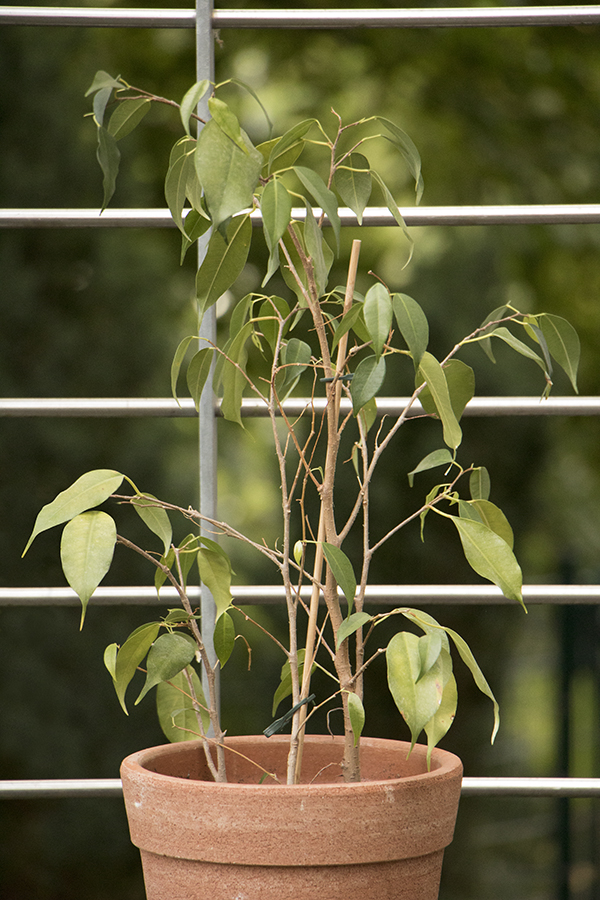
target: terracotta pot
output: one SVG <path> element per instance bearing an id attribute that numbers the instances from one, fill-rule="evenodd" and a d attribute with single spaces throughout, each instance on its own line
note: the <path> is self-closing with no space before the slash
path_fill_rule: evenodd
<path id="1" fill-rule="evenodd" d="M 429 773 L 426 769 L 426 747 L 417 745 L 407 760 L 408 743 L 368 738 L 361 740 L 362 783 L 346 784 L 338 777 L 342 748 L 341 739 L 324 736 L 307 736 L 303 760 L 305 783 L 293 786 L 259 783 L 262 773 L 233 752 L 228 757 L 230 783 L 215 784 L 209 778 L 201 742 L 189 741 L 141 751 L 128 757 L 122 765 L 123 788 L 132 841 L 141 851 L 148 900 L 398 900 L 434 900 L 438 896 L 443 850 L 452 840 L 461 786 L 462 766 L 457 756 L 435 748 Z M 227 738 L 227 745 L 285 780 L 288 739 L 284 736 L 260 737 Z"/>

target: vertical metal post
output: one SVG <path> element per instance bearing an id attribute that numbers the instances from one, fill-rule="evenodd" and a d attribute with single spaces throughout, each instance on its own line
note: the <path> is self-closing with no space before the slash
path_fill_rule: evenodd
<path id="1" fill-rule="evenodd" d="M 216 518 L 217 488 L 217 439 L 212 387 L 210 379 L 202 395 L 199 408 L 199 452 L 200 512 L 212 518 Z M 200 81 L 206 78 L 214 83 L 214 44 L 212 26 L 213 0 L 196 0 L 196 80 Z M 216 665 L 216 655 L 214 649 L 213 638 L 215 618 L 215 606 L 213 598 L 206 586 L 202 586 L 201 608 L 203 640 L 212 665 Z M 214 306 L 206 312 L 200 325 L 199 334 L 214 343 L 216 339 L 216 315 Z M 200 266 L 206 252 L 209 234 L 204 239 L 198 242 L 198 265 Z M 199 105 L 198 114 L 206 120 L 209 114 L 206 98 Z M 201 533 L 209 537 L 215 537 L 201 524 Z M 205 691 L 208 685 L 204 684 Z"/>

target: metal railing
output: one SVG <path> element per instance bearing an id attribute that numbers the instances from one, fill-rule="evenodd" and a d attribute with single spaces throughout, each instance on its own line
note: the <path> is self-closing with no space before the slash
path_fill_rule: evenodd
<path id="1" fill-rule="evenodd" d="M 166 10 L 32 7 L 0 7 L 0 24 L 93 27 L 172 28 L 197 28 L 197 78 L 212 76 L 211 28 L 278 29 L 500 27 L 587 25 L 600 23 L 600 6 L 512 7 L 443 9 L 283 10 L 213 10 L 207 0 L 198 0 L 197 9 Z M 600 222 L 600 204 L 575 205 L 434 207 L 401 210 L 408 226 L 444 225 L 588 224 Z M 158 398 L 49 399 L 19 398 L 0 400 L 0 416 L 197 416 L 192 402 Z M 107 210 L 100 216 L 98 209 L 0 210 L 0 228 L 152 228 L 173 227 L 167 210 Z M 464 795 L 600 797 L 600 778 L 464 778 Z M 531 415 L 592 416 L 600 415 L 600 397 L 551 398 L 541 403 L 537 397 L 495 397 L 472 400 L 464 415 Z M 369 601 L 392 604 L 404 600 L 438 603 L 506 603 L 496 587 L 464 585 L 377 585 L 370 587 Z M 57 780 L 0 782 L 0 798 L 121 796 L 120 779 Z M 526 603 L 593 604 L 600 602 L 600 585 L 528 585 L 522 590 Z M 0 589 L 0 605 L 71 605 L 79 601 L 69 589 L 44 588 Z M 92 603 L 154 603 L 155 592 L 145 588 L 99 588 Z M 281 602 L 280 587 L 235 588 L 233 597 L 240 603 Z M 387 209 L 371 208 L 364 213 L 363 224 L 380 227 L 395 224 Z M 379 401 L 380 411 L 393 412 L 407 402 L 401 397 Z M 264 415 L 260 402 L 244 401 L 243 415 Z M 355 216 L 347 210 L 341 212 L 342 224 L 357 225 Z M 200 413 L 214 422 L 216 412 L 212 405 Z M 209 458 L 211 452 L 201 447 L 200 456 Z M 254 213 L 254 223 L 260 225 L 260 213 Z M 288 402 L 301 409 L 303 400 Z M 417 403 L 412 413 L 421 412 Z M 200 587 L 196 599 L 203 599 Z"/>

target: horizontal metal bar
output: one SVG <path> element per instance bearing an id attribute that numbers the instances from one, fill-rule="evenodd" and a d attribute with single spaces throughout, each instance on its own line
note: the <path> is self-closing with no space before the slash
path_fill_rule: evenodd
<path id="1" fill-rule="evenodd" d="M 400 584 L 372 584 L 367 587 L 366 603 L 390 606 L 425 604 L 456 605 L 514 605 L 515 601 L 506 599 L 495 585 L 452 584 L 444 585 Z M 523 585 L 523 595 L 526 605 L 594 605 L 600 603 L 600 585 L 575 585 Z M 159 597 L 153 587 L 138 586 L 134 587 L 98 587 L 89 603 L 96 606 L 131 605 L 169 606 L 178 604 L 178 595 L 173 587 L 162 587 Z M 22 606 L 33 607 L 56 606 L 79 606 L 80 601 L 74 591 L 67 587 L 40 587 L 18 588 L 0 587 L 0 606 Z M 237 605 L 266 605 L 283 603 L 285 599 L 283 587 L 278 585 L 232 586 L 233 599 Z M 195 604 L 200 603 L 201 589 L 197 586 L 188 586 L 188 598 Z M 307 601 L 310 597 L 310 587 L 305 587 L 300 594 Z"/>
<path id="2" fill-rule="evenodd" d="M 574 798 L 587 797 L 600 798 L 600 778 L 594 778 L 464 777 L 462 783 L 462 796 L 468 797 L 475 796 L 552 797 L 569 797 Z M 120 779 L 41 779 L 39 780 L 10 780 L 0 781 L 0 799 L 45 799 L 68 798 L 122 797 L 122 784 Z"/>
<path id="3" fill-rule="evenodd" d="M 115 417 L 196 417 L 197 413 L 193 401 L 189 398 L 178 401 L 171 398 L 0 398 L 0 417 L 50 417 L 59 418 L 82 417 Z M 553 397 L 542 400 L 536 396 L 478 397 L 469 402 L 463 414 L 470 417 L 529 416 L 600 416 L 600 397 L 593 396 Z M 397 416 L 401 414 L 409 401 L 408 397 L 379 397 L 377 401 L 378 415 Z M 268 413 L 266 404 L 258 399 L 247 398 L 242 401 L 241 416 L 246 417 L 266 417 Z M 296 416 L 306 409 L 310 402 L 308 398 L 295 398 L 284 402 L 283 406 L 287 415 Z M 417 400 L 408 412 L 409 418 L 425 414 L 421 405 Z M 325 398 L 315 398 L 313 402 L 318 414 L 325 409 Z M 350 401 L 345 397 L 341 402 L 341 411 L 346 414 L 351 411 Z M 220 416 L 220 406 L 218 401 L 215 407 L 215 414 Z"/>
<path id="4" fill-rule="evenodd" d="M 215 9 L 212 19 L 213 28 L 277 29 L 410 28 L 453 27 L 498 27 L 572 25 L 593 24 L 600 21 L 600 8 L 595 6 L 519 7 L 416 9 L 348 9 L 274 10 L 270 9 L 248 10 Z M 196 12 L 192 9 L 140 9 L 29 7 L 0 7 L 0 24 L 113 27 L 194 28 Z"/>
<path id="5" fill-rule="evenodd" d="M 407 225 L 413 227 L 432 225 L 441 226 L 504 225 L 529 224 L 592 224 L 600 222 L 600 204 L 544 204 L 540 205 L 511 205 L 431 207 L 401 207 L 400 211 Z M 109 209 L 100 214 L 100 209 L 0 209 L 0 228 L 108 228 L 123 227 L 176 228 L 168 209 Z M 386 207 L 369 207 L 363 212 L 363 225 L 373 227 L 397 227 L 397 222 Z M 349 208 L 340 208 L 339 213 L 342 226 L 359 227 L 356 215 Z M 294 219 L 303 220 L 307 214 L 305 208 L 295 208 L 291 211 Z M 259 209 L 251 214 L 253 224 L 258 227 L 263 223 Z M 321 211 L 316 207 L 315 215 Z"/>

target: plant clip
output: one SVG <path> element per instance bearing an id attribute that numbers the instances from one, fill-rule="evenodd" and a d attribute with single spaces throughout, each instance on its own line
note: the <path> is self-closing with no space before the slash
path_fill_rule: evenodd
<path id="1" fill-rule="evenodd" d="M 315 700 L 316 695 L 313 693 L 297 704 L 283 716 L 277 719 L 264 730 L 263 734 L 268 738 L 279 732 L 290 721 L 297 710 L 304 705 Z"/>
<path id="2" fill-rule="evenodd" d="M 348 374 L 331 377 L 324 377 L 319 379 L 321 383 L 332 383 L 337 380 L 344 382 L 349 382 L 354 378 L 354 373 L 350 373 Z"/>

